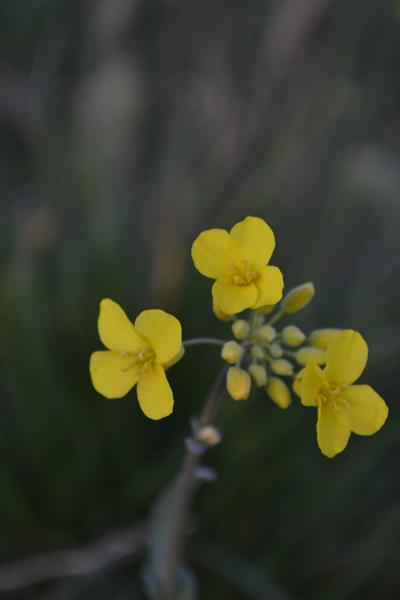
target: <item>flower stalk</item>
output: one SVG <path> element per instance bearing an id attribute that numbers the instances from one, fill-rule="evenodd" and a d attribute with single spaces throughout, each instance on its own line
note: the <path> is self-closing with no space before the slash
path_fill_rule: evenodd
<path id="1" fill-rule="evenodd" d="M 196 432 L 193 437 L 187 440 L 185 454 L 177 480 L 177 491 L 173 509 L 169 516 L 172 521 L 162 578 L 159 582 L 162 600 L 174 600 L 177 596 L 179 571 L 182 563 L 182 556 L 192 498 L 197 483 L 196 468 L 199 464 L 202 456 L 209 447 L 196 439 Z M 216 378 L 212 387 L 204 403 L 199 419 L 198 429 L 214 424 L 225 390 L 225 382 L 227 367 L 224 366 Z"/>

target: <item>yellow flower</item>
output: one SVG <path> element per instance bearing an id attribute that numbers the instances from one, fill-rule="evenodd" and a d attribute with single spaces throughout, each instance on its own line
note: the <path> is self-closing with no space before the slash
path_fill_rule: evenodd
<path id="1" fill-rule="evenodd" d="M 328 348 L 327 355 L 327 363 L 323 371 L 315 362 L 309 362 L 305 369 L 302 382 L 301 399 L 303 406 L 318 406 L 317 438 L 318 444 L 323 454 L 328 457 L 332 457 L 344 450 L 347 444 L 351 432 L 361 435 L 371 435 L 377 432 L 385 423 L 388 413 L 388 407 L 382 398 L 368 385 L 353 385 L 364 370 L 368 355 L 368 347 L 362 336 L 358 332 L 347 330 L 342 332 Z"/>
<path id="2" fill-rule="evenodd" d="M 100 304 L 100 311 L 98 321 L 98 330 L 101 341 L 108 350 L 94 352 L 90 359 L 90 373 L 93 386 L 99 393 L 108 398 L 119 398 L 125 396 L 137 383 L 137 393 L 140 406 L 146 416 L 152 419 L 160 419 L 171 414 L 173 407 L 173 395 L 164 371 L 182 351 L 182 338 L 181 325 L 175 317 L 161 310 L 146 310 L 140 313 L 133 324 L 119 305 L 110 299 L 103 299 Z"/>
<path id="3" fill-rule="evenodd" d="M 213 229 L 201 232 L 192 246 L 192 256 L 195 266 L 199 272 L 205 276 L 216 280 L 212 288 L 213 301 L 227 314 L 236 314 L 248 308 L 254 309 L 267 305 L 275 304 L 282 298 L 283 279 L 281 271 L 276 267 L 267 265 L 275 247 L 274 233 L 263 219 L 249 216 L 234 226 L 229 233 L 222 229 Z"/>

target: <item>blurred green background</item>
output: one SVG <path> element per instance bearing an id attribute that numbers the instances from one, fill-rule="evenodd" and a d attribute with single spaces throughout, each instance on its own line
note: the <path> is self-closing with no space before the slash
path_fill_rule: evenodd
<path id="1" fill-rule="evenodd" d="M 347 451 L 330 462 L 319 453 L 315 437 L 315 411 L 294 405 L 282 412 L 261 393 L 252 395 L 246 404 L 225 400 L 220 420 L 224 435 L 223 444 L 210 452 L 209 461 L 219 472 L 219 482 L 203 486 L 195 502 L 195 521 L 187 558 L 198 579 L 201 598 L 238 600 L 247 598 L 327 600 L 400 597 L 400 438 L 398 401 L 400 346 L 400 2 L 392 0 L 249 0 L 245 2 L 222 0 L 2 0 L 0 12 L 0 561 L 4 564 L 41 553 L 84 546 L 117 529 L 140 525 L 148 516 L 151 503 L 179 466 L 189 418 L 197 412 L 219 367 L 216 348 L 192 348 L 170 374 L 176 400 L 174 416 L 160 423 L 145 420 L 133 393 L 119 401 L 107 401 L 92 390 L 88 375 L 88 356 L 100 346 L 95 325 L 101 297 L 116 299 L 133 318 L 142 308 L 163 307 L 182 321 L 186 338 L 204 335 L 229 337 L 229 327 L 216 321 L 210 309 L 210 283 L 193 270 L 189 247 L 199 231 L 208 227 L 229 227 L 249 213 L 265 218 L 276 232 L 277 246 L 273 262 L 283 269 L 287 288 L 312 279 L 318 295 L 297 322 L 303 328 L 330 326 L 358 328 L 370 344 L 370 361 L 364 379 L 378 390 L 392 409 L 383 431 L 371 438 L 352 437 Z M 140 572 L 144 553 L 141 548 L 133 555 L 83 576 L 51 579 L 23 588 L 24 564 L 13 575 L 0 566 L 0 592 L 4 598 L 60 600 L 143 598 Z"/>

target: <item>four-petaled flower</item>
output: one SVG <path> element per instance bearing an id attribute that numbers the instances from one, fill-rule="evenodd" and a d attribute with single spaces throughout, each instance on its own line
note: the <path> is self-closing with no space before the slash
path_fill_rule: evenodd
<path id="1" fill-rule="evenodd" d="M 262 306 L 276 304 L 282 298 L 283 280 L 281 271 L 276 266 L 267 266 L 275 246 L 274 234 L 265 221 L 259 218 L 249 216 L 234 226 L 229 233 L 222 229 L 212 229 L 204 231 L 197 237 L 192 247 L 192 256 L 195 266 L 199 272 L 205 276 L 216 280 L 212 288 L 212 294 L 215 302 L 226 314 L 236 314 L 248 308 L 256 309 Z"/>
<path id="2" fill-rule="evenodd" d="M 125 395 L 137 384 L 137 395 L 140 406 L 146 416 L 152 419 L 160 419 L 171 414 L 174 402 L 172 392 L 164 371 L 182 352 L 182 334 L 180 322 L 173 316 L 161 310 L 146 310 L 140 313 L 133 324 L 119 305 L 109 299 L 103 299 L 100 304 L 100 312 L 98 320 L 99 337 L 108 350 L 94 352 L 90 359 L 90 372 L 93 386 L 99 393 L 108 398 L 119 398 Z"/>
<path id="3" fill-rule="evenodd" d="M 318 444 L 323 454 L 331 458 L 345 449 L 351 432 L 361 435 L 371 435 L 377 432 L 385 423 L 388 413 L 388 407 L 382 398 L 368 385 L 351 385 L 359 378 L 365 367 L 368 355 L 368 347 L 362 336 L 358 332 L 347 330 L 342 332 L 328 348 L 326 366 L 322 371 L 315 362 L 308 362 L 304 372 L 301 390 L 301 401 L 304 406 L 318 406 L 317 438 Z"/>

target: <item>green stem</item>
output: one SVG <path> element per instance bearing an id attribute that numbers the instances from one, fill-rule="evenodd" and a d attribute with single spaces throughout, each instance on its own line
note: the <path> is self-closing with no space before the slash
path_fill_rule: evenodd
<path id="1" fill-rule="evenodd" d="M 285 355 L 293 359 L 296 359 L 296 353 L 294 352 L 284 350 L 284 355 Z"/>
<path id="2" fill-rule="evenodd" d="M 281 310 L 279 310 L 275 315 L 271 317 L 267 323 L 268 325 L 272 325 L 276 323 L 283 315 L 284 317 L 284 312 Z"/>
<path id="3" fill-rule="evenodd" d="M 177 596 L 177 580 L 182 559 L 183 550 L 192 498 L 195 490 L 196 477 L 195 470 L 201 460 L 200 454 L 194 452 L 187 448 L 178 478 L 178 487 L 174 510 L 169 517 L 173 521 L 168 543 L 166 563 L 164 571 L 165 576 L 161 582 L 162 600 L 175 600 Z M 213 425 L 215 421 L 219 408 L 225 393 L 225 385 L 227 366 L 224 366 L 217 377 L 204 403 L 199 419 L 201 426 Z"/>
<path id="4" fill-rule="evenodd" d="M 216 338 L 211 338 L 203 337 L 201 338 L 195 338 L 187 340 L 184 340 L 182 343 L 184 347 L 192 346 L 197 345 L 214 345 L 223 346 L 226 342 L 225 340 L 221 340 Z"/>

